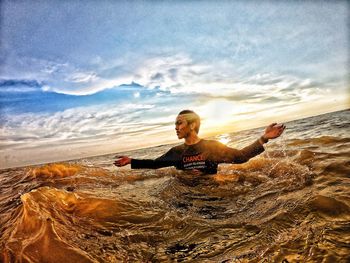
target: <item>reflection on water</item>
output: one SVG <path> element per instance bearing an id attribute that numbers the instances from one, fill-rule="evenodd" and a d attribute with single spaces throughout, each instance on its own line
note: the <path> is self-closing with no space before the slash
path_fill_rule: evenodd
<path id="1" fill-rule="evenodd" d="M 197 177 L 169 168 L 154 170 L 141 170 L 119 169 L 112 166 L 113 155 L 98 157 L 72 162 L 3 170 L 0 176 L 0 237 L 0 261 L 5 262 L 210 262 L 349 262 L 350 246 L 350 199 L 349 194 L 350 178 L 350 138 L 346 136 L 350 126 L 349 110 L 288 123 L 285 136 L 268 144 L 266 152 L 244 164 L 223 164 L 216 175 Z M 229 141 L 239 146 L 259 135 L 260 129 L 229 135 Z M 153 158 L 170 146 L 166 146 L 131 152 L 132 156 Z M 336 127 L 328 133 L 329 127 Z"/>

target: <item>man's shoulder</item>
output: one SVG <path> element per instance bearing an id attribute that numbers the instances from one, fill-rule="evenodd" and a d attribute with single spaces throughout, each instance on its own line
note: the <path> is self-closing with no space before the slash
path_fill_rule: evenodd
<path id="1" fill-rule="evenodd" d="M 202 139 L 201 142 L 206 145 L 221 145 L 221 143 L 219 141 L 210 139 Z"/>
<path id="2" fill-rule="evenodd" d="M 199 143 L 194 147 L 201 147 L 199 148 L 206 147 L 204 148 L 211 147 L 217 147 L 224 146 L 223 144 L 218 141 L 209 139 L 201 139 L 200 143 Z M 176 153 L 183 152 L 186 148 L 190 146 L 187 146 L 183 143 L 175 146 L 170 149 L 170 151 Z"/>
<path id="3" fill-rule="evenodd" d="M 226 146 L 220 142 L 216 140 L 210 139 L 202 139 L 201 142 L 200 148 L 204 149 L 213 150 L 221 149 Z"/>
<path id="4" fill-rule="evenodd" d="M 180 144 L 178 145 L 177 145 L 171 148 L 170 150 L 176 152 L 183 151 L 185 147 L 185 145 L 184 144 Z"/>

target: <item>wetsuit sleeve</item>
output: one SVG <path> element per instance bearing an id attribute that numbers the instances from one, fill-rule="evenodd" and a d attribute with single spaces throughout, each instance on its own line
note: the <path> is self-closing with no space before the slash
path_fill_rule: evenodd
<path id="1" fill-rule="evenodd" d="M 153 160 L 151 159 L 131 159 L 131 168 L 134 169 L 140 169 L 144 168 L 149 169 L 156 169 L 164 167 L 173 166 L 175 166 L 177 162 L 176 159 L 173 149 L 170 149 L 168 152 L 161 156 Z"/>
<path id="2" fill-rule="evenodd" d="M 258 140 L 253 143 L 240 150 L 235 149 L 227 146 L 218 142 L 217 143 L 217 162 L 220 163 L 242 163 L 246 162 L 253 157 L 263 152 L 264 151 L 264 147 L 260 144 Z"/>

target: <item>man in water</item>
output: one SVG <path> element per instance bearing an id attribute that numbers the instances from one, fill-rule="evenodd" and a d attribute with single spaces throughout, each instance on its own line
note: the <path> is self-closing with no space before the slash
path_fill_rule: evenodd
<path id="1" fill-rule="evenodd" d="M 118 159 L 113 163 L 119 167 L 131 164 L 131 169 L 139 169 L 141 168 L 156 169 L 175 165 L 176 169 L 189 171 L 193 174 L 216 174 L 219 163 L 242 163 L 246 162 L 251 158 L 263 152 L 264 150 L 263 144 L 267 143 L 269 139 L 273 139 L 279 137 L 283 132 L 286 127 L 282 124 L 273 123 L 266 128 L 264 134 L 257 140 L 250 145 L 240 150 L 234 149 L 214 140 L 201 139 L 198 135 L 200 124 L 200 118 L 196 113 L 190 110 L 183 110 L 177 116 L 175 124 L 175 128 L 178 139 L 185 139 L 185 143 L 172 148 L 163 155 L 153 160 L 149 159 L 133 159 L 126 156 L 118 156 Z"/>

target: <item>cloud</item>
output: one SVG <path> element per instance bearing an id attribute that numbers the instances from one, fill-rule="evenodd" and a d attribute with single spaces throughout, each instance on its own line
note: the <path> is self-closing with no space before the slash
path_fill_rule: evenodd
<path id="1" fill-rule="evenodd" d="M 67 94 L 76 95 L 86 95 L 91 94 L 116 87 L 126 84 L 136 83 L 148 89 L 154 89 L 158 88 L 163 91 L 180 92 L 186 92 L 191 91 L 185 86 L 190 86 L 189 79 L 194 78 L 198 79 L 204 72 L 208 66 L 192 62 L 189 56 L 179 55 L 165 57 L 163 56 L 145 59 L 141 62 L 135 62 L 136 64 L 127 61 L 117 66 L 113 62 L 109 67 L 105 64 L 96 68 L 95 72 L 85 71 L 82 69 L 74 69 L 75 73 L 71 74 L 64 70 L 64 82 L 52 80 L 48 81 L 51 87 L 51 91 Z M 105 74 L 109 71 L 113 72 L 116 66 L 118 71 L 113 74 Z M 55 75 L 50 77 L 56 78 Z"/>
<path id="2" fill-rule="evenodd" d="M 107 89 L 111 89 L 125 84 L 138 83 L 146 89 L 152 90 L 157 89 L 175 94 L 203 93 L 212 96 L 228 96 L 232 98 L 240 94 L 249 92 L 262 93 L 267 91 L 272 92 L 295 89 L 327 86 L 331 81 L 321 81 L 314 75 L 303 75 L 297 72 L 282 73 L 272 67 L 264 67 L 257 69 L 248 61 L 244 63 L 233 59 L 222 59 L 216 58 L 212 60 L 206 59 L 194 59 L 189 53 L 181 52 L 172 55 L 160 53 L 152 56 L 125 55 L 116 59 L 111 58 L 103 60 L 101 56 L 94 56 L 85 64 L 76 64 L 58 59 L 54 60 L 28 57 L 19 57 L 13 51 L 9 54 L 3 75 L 10 79 L 15 79 L 19 76 L 37 81 L 38 83 L 47 85 L 42 90 L 64 94 L 75 95 L 88 95 L 100 92 Z M 259 48 L 262 35 L 255 39 L 250 35 L 248 40 Z M 234 49 L 243 48 L 235 45 Z M 307 64 L 302 67 L 307 68 Z"/>
<path id="3" fill-rule="evenodd" d="M 101 136 L 105 137 L 111 135 L 120 135 L 122 129 L 130 129 L 130 132 L 136 132 L 141 125 L 146 125 L 145 123 L 135 125 L 135 118 L 144 112 L 153 108 L 153 105 L 119 104 L 121 105 L 110 105 L 83 107 L 79 107 L 52 114 L 41 114 L 25 113 L 12 116 L 2 128 L 3 139 L 8 143 L 15 143 L 19 142 L 29 144 L 45 144 L 51 142 L 66 140 L 73 140 L 77 139 L 82 140 Z"/>
<path id="4" fill-rule="evenodd" d="M 3 108 L 10 107 L 14 109 L 21 106 L 24 110 L 32 111 L 36 108 L 38 112 L 47 111 L 60 111 L 70 108 L 110 103 L 121 103 L 130 102 L 138 104 L 145 100 L 155 105 L 170 104 L 179 99 L 185 102 L 194 104 L 207 103 L 213 100 L 223 99 L 237 103 L 245 103 L 250 105 L 259 103 L 279 105 L 283 103 L 293 103 L 309 101 L 329 95 L 331 86 L 309 78 L 302 78 L 295 75 L 284 75 L 273 72 L 263 72 L 247 75 L 239 75 L 232 64 L 222 61 L 210 64 L 196 62 L 184 53 L 172 56 L 159 56 L 146 59 L 136 66 L 127 64 L 124 65 L 123 76 L 119 75 L 112 78 L 102 78 L 98 73 L 101 69 L 97 67 L 94 71 L 84 71 L 71 66 L 65 63 L 58 65 L 56 71 L 65 76 L 64 82 L 32 80 L 1 80 L 0 85 L 5 86 L 10 90 L 4 90 L 3 94 L 10 91 L 16 91 L 20 85 L 27 85 L 22 91 L 32 91 L 32 87 L 40 88 L 43 92 L 33 97 L 27 97 L 23 103 L 7 105 L 5 101 Z M 6 100 L 14 99 L 22 101 L 22 97 L 12 97 L 8 95 Z M 127 73 L 129 68 L 135 66 L 133 72 Z M 104 71 L 108 68 L 106 64 L 103 64 Z M 118 61 L 120 68 L 123 64 Z M 117 64 L 112 63 L 112 68 Z M 42 101 L 39 105 L 36 101 Z M 69 73 L 67 69 L 73 70 Z"/>
<path id="5" fill-rule="evenodd" d="M 77 72 L 73 74 L 72 75 L 67 77 L 66 80 L 67 82 L 78 83 L 90 83 L 94 81 L 98 80 L 97 74 L 93 72 Z"/>
<path id="6" fill-rule="evenodd" d="M 5 80 L 7 79 L 4 79 L 0 80 L 0 88 L 6 86 L 6 87 L 11 86 L 17 86 L 22 85 L 20 86 L 36 87 L 40 87 L 41 85 L 38 81 L 34 80 L 26 80 L 18 79 L 20 80 L 15 79 Z"/>
<path id="7" fill-rule="evenodd" d="M 112 61 L 109 65 L 105 63 L 95 66 L 93 70 L 89 69 L 89 65 L 85 66 L 74 65 L 70 63 L 62 61 L 52 61 L 43 59 L 24 57 L 20 58 L 13 54 L 6 65 L 3 76 L 7 79 L 16 79 L 17 76 L 23 76 L 27 79 L 33 79 L 48 86 L 47 90 L 65 94 L 78 95 L 88 95 L 125 84 L 137 83 L 149 89 L 159 88 L 164 91 L 179 92 L 186 93 L 195 91 L 195 83 L 205 82 L 211 79 L 217 79 L 222 77 L 213 73 L 215 66 L 202 63 L 194 62 L 189 56 L 181 54 L 172 56 L 162 56 L 140 59 L 135 61 L 123 60 Z M 111 72 L 106 74 L 109 70 Z"/>
<path id="8" fill-rule="evenodd" d="M 35 80 L 12 79 L 8 80 L 4 79 L 0 79 L 0 92 L 4 95 L 10 93 L 22 93 L 33 92 L 39 90 L 43 84 Z"/>

